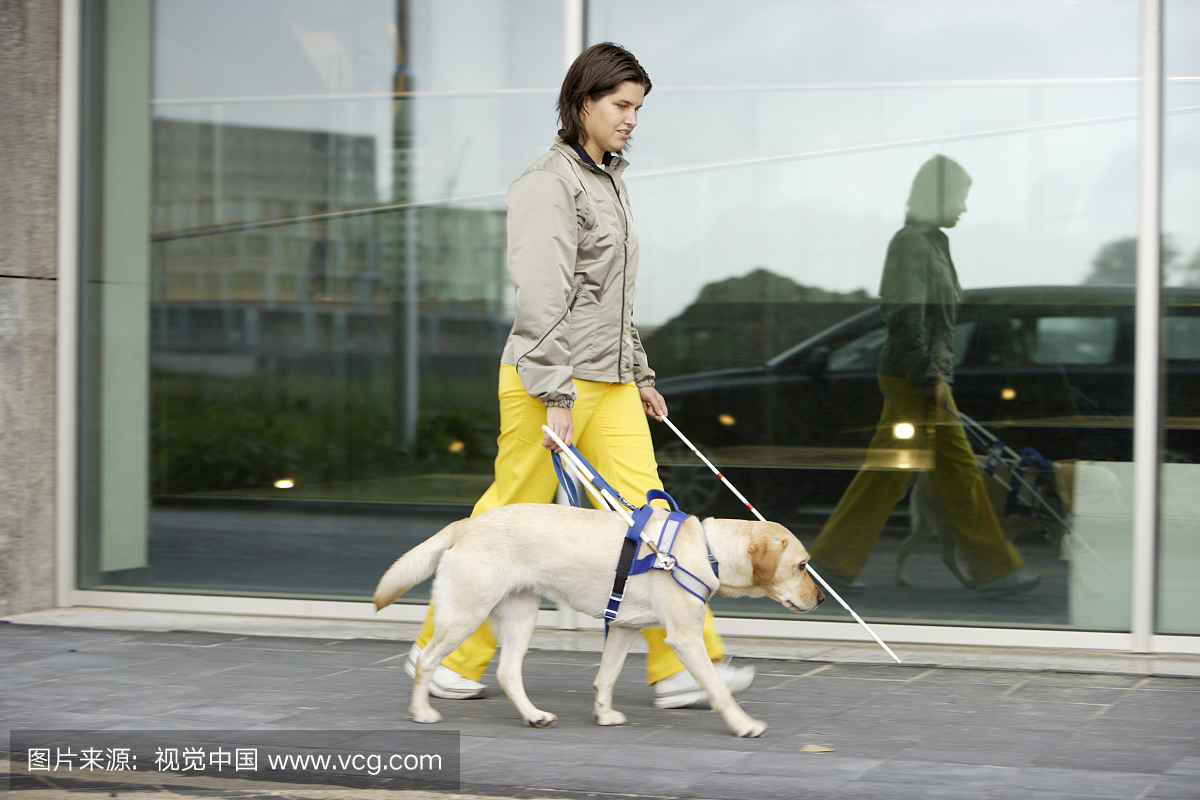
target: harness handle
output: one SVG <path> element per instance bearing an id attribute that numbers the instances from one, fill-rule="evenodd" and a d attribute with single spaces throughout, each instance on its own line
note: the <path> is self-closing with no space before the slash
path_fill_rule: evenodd
<path id="1" fill-rule="evenodd" d="M 666 491 L 657 489 L 651 489 L 646 492 L 646 503 L 647 507 L 653 499 L 659 499 L 667 501 L 676 512 L 680 512 L 681 510 L 676 502 Z"/>
<path id="2" fill-rule="evenodd" d="M 591 474 L 590 479 L 585 473 L 582 477 L 602 492 L 606 492 L 631 512 L 637 509 L 601 477 L 599 472 L 586 460 L 574 445 L 570 445 L 569 449 L 576 460 L 584 465 Z M 569 478 L 561 460 L 561 454 L 553 451 L 551 455 L 559 482 L 575 507 L 580 507 L 578 494 L 575 490 L 574 481 Z M 612 510 L 619 510 L 615 506 Z"/>

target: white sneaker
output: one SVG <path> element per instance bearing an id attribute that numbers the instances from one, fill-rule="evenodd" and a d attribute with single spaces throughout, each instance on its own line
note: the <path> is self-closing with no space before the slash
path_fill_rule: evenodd
<path id="1" fill-rule="evenodd" d="M 467 678 L 443 665 L 438 665 L 429 686 L 429 692 L 436 697 L 446 699 L 471 699 L 484 697 L 488 691 L 485 684 Z M 404 667 L 405 672 L 411 677 L 415 678 L 416 668 L 416 661 L 422 650 L 415 642 L 406 660 Z"/>
<path id="2" fill-rule="evenodd" d="M 688 707 L 707 700 L 707 695 L 686 669 L 654 683 L 655 693 L 654 707 L 663 709 Z M 736 695 L 749 688 L 757 675 L 754 666 L 737 667 L 732 665 L 732 659 L 727 658 L 715 665 L 720 677 L 732 694 Z"/>

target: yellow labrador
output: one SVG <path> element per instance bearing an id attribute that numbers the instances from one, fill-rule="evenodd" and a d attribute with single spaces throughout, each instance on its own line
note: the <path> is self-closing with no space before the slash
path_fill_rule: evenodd
<path id="1" fill-rule="evenodd" d="M 411 718 L 420 723 L 440 722 L 442 716 L 429 703 L 428 686 L 435 667 L 488 619 L 501 649 L 496 678 L 528 726 L 550 727 L 558 718 L 533 706 L 523 688 L 521 665 L 533 635 L 540 595 L 601 619 L 609 599 L 626 526 L 617 513 L 543 504 L 520 504 L 495 508 L 474 518 L 454 522 L 398 559 L 381 578 L 373 599 L 379 610 L 436 571 L 432 592 L 437 630 L 418 658 L 410 706 Z M 797 538 L 777 523 L 688 517 L 679 530 L 672 553 L 680 565 L 725 597 L 771 597 L 796 613 L 810 611 L 825 599 L 807 572 L 808 553 Z M 702 639 L 705 604 L 681 587 L 667 571 L 654 569 L 629 578 L 618 614 L 608 633 L 597 678 L 594 711 L 599 725 L 622 725 L 627 718 L 612 707 L 612 689 L 638 630 L 645 627 L 666 627 L 666 642 L 708 695 L 709 702 L 738 737 L 757 737 L 766 732 L 767 725 L 750 717 L 738 706 L 707 655 Z M 656 538 L 668 514 L 657 509 L 644 529 Z M 708 548 L 719 563 L 720 581 L 709 567 Z M 643 543 L 639 557 L 648 551 Z"/>

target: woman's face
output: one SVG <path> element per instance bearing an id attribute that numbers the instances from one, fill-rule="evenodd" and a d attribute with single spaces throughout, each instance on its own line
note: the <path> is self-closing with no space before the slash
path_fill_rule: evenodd
<path id="1" fill-rule="evenodd" d="M 581 115 L 586 139 L 581 143 L 596 163 L 600 163 L 604 152 L 619 152 L 623 150 L 638 122 L 637 114 L 644 101 L 644 88 L 639 82 L 627 81 L 620 84 L 614 92 L 597 100 L 585 99 Z"/>

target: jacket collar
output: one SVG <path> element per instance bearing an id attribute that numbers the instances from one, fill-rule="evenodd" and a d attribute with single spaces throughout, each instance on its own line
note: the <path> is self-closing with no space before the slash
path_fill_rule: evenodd
<path id="1" fill-rule="evenodd" d="M 566 153 L 571 154 L 582 164 L 592 170 L 606 172 L 618 178 L 628 164 L 625 159 L 611 152 L 605 152 L 602 162 L 603 169 L 597 165 L 581 144 L 577 142 L 568 142 L 559 136 L 555 139 L 555 146 Z"/>

